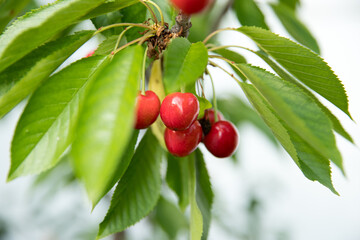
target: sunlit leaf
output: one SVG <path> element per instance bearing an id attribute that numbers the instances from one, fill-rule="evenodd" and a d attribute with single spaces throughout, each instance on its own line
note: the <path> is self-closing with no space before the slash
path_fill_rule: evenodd
<path id="1" fill-rule="evenodd" d="M 265 29 L 269 29 L 265 21 L 265 18 L 263 14 L 257 5 L 254 0 L 235 0 L 233 6 L 233 8 L 240 23 L 244 26 L 255 26 L 260 27 Z"/>
<path id="2" fill-rule="evenodd" d="M 140 143 L 126 172 L 118 184 L 112 199 L 110 207 L 105 218 L 101 224 L 99 229 L 98 238 L 102 238 L 113 233 L 122 231 L 128 227 L 134 224 L 150 213 L 150 212 L 155 206 L 160 196 L 161 182 L 160 166 L 162 154 L 162 150 L 156 139 L 151 131 L 147 131 Z"/>

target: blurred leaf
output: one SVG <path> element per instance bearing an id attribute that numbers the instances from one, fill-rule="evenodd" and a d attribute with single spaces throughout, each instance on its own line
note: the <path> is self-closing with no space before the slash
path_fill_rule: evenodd
<path id="1" fill-rule="evenodd" d="M 85 94 L 91 80 L 96 72 L 97 68 L 105 61 L 105 57 L 92 57 L 94 58 L 83 59 L 73 64 L 54 75 L 40 87 L 38 88 L 30 99 L 17 125 L 11 147 L 11 167 L 9 172 L 8 181 L 20 176 L 39 173 L 56 165 L 60 159 L 60 157 L 73 140 L 73 135 L 74 127 L 79 115 L 80 107 L 83 103 Z"/>
<path id="2" fill-rule="evenodd" d="M 316 40 L 312 35 L 305 25 L 298 19 L 293 10 L 285 5 L 281 4 L 271 4 L 271 6 L 277 16 L 289 34 L 296 40 L 300 43 L 309 48 L 315 52 L 319 54 L 320 50 Z"/>
<path id="3" fill-rule="evenodd" d="M 74 159 L 74 165 L 76 174 L 84 183 L 89 197 L 93 203 L 97 202 L 104 193 L 116 174 L 116 170 L 119 165 L 122 156 L 125 152 L 133 131 L 135 103 L 140 79 L 143 54 L 143 48 L 137 44 L 137 46 L 129 47 L 121 51 L 114 56 L 109 64 L 98 74 L 91 87 L 85 101 L 83 110 L 82 110 L 77 128 L 75 140 L 72 147 L 72 155 Z"/>
<path id="4" fill-rule="evenodd" d="M 189 174 L 188 179 L 189 201 L 190 199 L 190 239 L 193 240 L 198 240 L 202 239 L 203 229 L 203 225 L 204 227 L 202 212 L 201 212 L 197 203 L 196 194 L 196 186 L 197 182 L 196 175 L 195 158 L 193 153 L 189 158 L 186 158 L 187 161 Z"/>
<path id="5" fill-rule="evenodd" d="M 195 152 L 196 178 L 196 198 L 197 204 L 201 212 L 203 221 L 203 231 L 201 239 L 206 240 L 209 232 L 211 219 L 211 212 L 214 195 L 212 190 L 209 176 L 203 156 L 203 155 L 198 148 Z"/>
<path id="6" fill-rule="evenodd" d="M 98 238 L 102 238 L 113 233 L 122 231 L 128 227 L 134 224 L 150 213 L 150 212 L 155 206 L 160 196 L 161 182 L 160 165 L 162 152 L 161 148 L 153 134 L 148 130 L 139 145 L 127 170 L 117 186 L 112 199 L 110 207 L 105 218 L 101 224 L 99 229 Z"/>
<path id="7" fill-rule="evenodd" d="M 186 229 L 188 226 L 187 220 L 181 211 L 174 204 L 162 197 L 161 196 L 156 207 L 155 212 L 155 218 L 156 220 L 165 232 L 166 232 L 170 239 L 176 239 L 176 237 L 179 231 L 183 229 Z"/>
<path id="8" fill-rule="evenodd" d="M 176 157 L 169 153 L 167 156 L 168 162 L 166 178 L 167 183 L 170 188 L 177 194 L 179 201 L 178 203 L 182 211 L 186 211 L 185 210 L 189 203 L 189 189 L 188 180 L 189 176 L 188 169 L 188 158 L 180 158 Z"/>
<path id="9" fill-rule="evenodd" d="M 195 84 L 196 80 L 203 74 L 207 65 L 208 59 L 208 54 L 206 48 L 202 42 L 191 44 L 187 39 L 183 38 L 174 38 L 170 43 L 164 53 L 164 83 L 166 92 L 169 93 L 179 90 L 183 86 Z"/>
<path id="10" fill-rule="evenodd" d="M 249 100 L 265 122 L 271 129 L 284 148 L 289 154 L 307 178 L 313 181 L 316 180 L 328 188 L 333 192 L 338 195 L 332 184 L 331 175 L 330 162 L 320 154 L 297 134 L 297 133 L 290 129 L 279 117 L 275 112 L 273 108 L 259 92 L 251 85 L 242 83 L 241 86 Z"/>
<path id="11" fill-rule="evenodd" d="M 146 18 L 147 8 L 142 4 L 138 3 L 125 8 L 119 11 L 122 15 L 122 22 L 129 23 L 142 23 L 147 20 Z M 139 33 L 147 29 L 135 27 L 133 28 L 128 30 L 125 34 L 128 42 L 129 42 L 137 38 L 143 36 Z"/>
<path id="12" fill-rule="evenodd" d="M 296 11 L 297 6 L 301 5 L 300 4 L 300 0 L 280 0 L 279 2 L 282 4 L 286 5 L 291 9 L 294 11 L 295 9 Z"/>
<path id="13" fill-rule="evenodd" d="M 137 0 L 105 0 L 105 2 L 100 5 L 80 18 L 80 20 L 92 19 L 93 18 L 107 13 L 116 11 L 126 7 L 131 6 L 131 5 L 140 2 Z"/>
<path id="14" fill-rule="evenodd" d="M 238 96 L 231 95 L 226 98 L 217 100 L 218 108 L 224 116 L 224 117 L 232 122 L 236 125 L 246 122 L 248 122 L 253 125 L 259 130 L 276 146 L 278 146 L 278 143 L 275 138 L 273 134 L 269 128 L 259 116 L 249 105 L 244 103 Z M 233 110 L 236 109 L 236 111 Z"/>
<path id="15" fill-rule="evenodd" d="M 223 57 L 226 58 L 234 63 L 234 64 L 247 63 L 246 59 L 243 56 L 236 52 L 226 49 L 218 49 L 214 51 L 213 52 L 218 54 Z M 242 73 L 237 69 L 233 67 L 233 66 L 229 64 L 229 65 L 238 76 L 245 81 L 246 79 Z"/>
<path id="16" fill-rule="evenodd" d="M 93 31 L 81 31 L 73 35 L 62 38 L 44 45 L 35 50 L 8 68 L 4 71 L 0 73 L 0 118 L 4 116 L 7 113 L 21 101 L 38 87 L 41 82 L 48 78 L 51 73 L 57 68 L 75 51 L 92 36 Z"/>
<path id="17" fill-rule="evenodd" d="M 286 72 L 276 63 L 269 58 L 266 53 L 258 51 L 259 52 L 254 52 L 267 63 L 281 78 L 294 84 L 299 88 L 313 100 L 321 109 L 328 117 L 331 120 L 334 130 L 341 135 L 346 139 L 354 144 L 353 140 L 343 127 L 338 119 L 332 114 L 330 110 L 326 107 L 305 87 L 297 81 L 295 80 L 293 76 L 292 76 Z"/>
<path id="18" fill-rule="evenodd" d="M 101 27 L 113 24 L 122 22 L 122 15 L 119 11 L 115 11 L 113 12 L 107 13 L 103 15 L 98 16 L 92 19 L 91 20 L 95 27 L 98 29 Z M 100 33 L 106 37 L 109 37 L 113 35 L 119 35 L 123 30 L 123 28 L 121 27 L 117 27 L 115 28 L 111 28 Z"/>
<path id="19" fill-rule="evenodd" d="M 198 98 L 200 108 L 198 118 L 199 119 L 203 118 L 205 110 L 208 109 L 212 108 L 212 104 L 205 98 L 197 96 L 197 100 Z"/>
<path id="20" fill-rule="evenodd" d="M 27 5 L 30 1 L 31 0 L 3 0 L 5 1 L 0 1 L 0 34 L 1 34 L 9 22 L 19 14 Z"/>
<path id="21" fill-rule="evenodd" d="M 351 118 L 351 116 L 348 110 L 348 99 L 344 87 L 338 78 L 324 60 L 316 54 L 308 49 L 295 43 L 287 38 L 281 37 L 269 31 L 254 27 L 242 27 L 237 30 L 246 35 L 256 42 L 260 48 L 272 57 L 299 80 L 313 90 L 318 93 L 339 108 Z"/>
<path id="22" fill-rule="evenodd" d="M 56 34 L 78 21 L 79 17 L 83 15 L 103 2 L 105 0 L 90 0 L 86 1 L 80 0 L 60 0 L 46 6 L 32 11 L 17 19 L 0 37 L 0 72 L 42 44 L 48 41 Z"/>
<path id="23" fill-rule="evenodd" d="M 155 60 L 153 63 L 149 80 L 148 89 L 156 93 L 160 100 L 161 103 L 165 97 L 165 92 L 163 83 L 162 72 L 161 60 Z M 156 121 L 151 125 L 151 129 L 153 133 L 158 140 L 161 146 L 165 149 L 167 149 L 165 144 L 164 137 L 164 133 L 166 128 L 162 121 L 160 117 L 158 117 Z"/>
<path id="24" fill-rule="evenodd" d="M 264 97 L 274 109 L 274 110 L 285 123 L 303 139 L 310 145 L 319 151 L 326 159 L 330 159 L 344 172 L 341 156 L 336 146 L 336 143 L 332 128 L 331 122 L 318 106 L 309 96 L 305 94 L 294 84 L 287 82 L 276 76 L 260 68 L 244 64 L 239 64 L 238 66 L 244 75 L 253 83 L 256 88 Z"/>
<path id="25" fill-rule="evenodd" d="M 257 5 L 254 0 L 235 0 L 233 6 L 233 8 L 235 12 L 238 19 L 242 26 L 255 26 L 260 27 L 265 29 L 269 29 L 265 21 L 265 18 L 263 14 Z"/>

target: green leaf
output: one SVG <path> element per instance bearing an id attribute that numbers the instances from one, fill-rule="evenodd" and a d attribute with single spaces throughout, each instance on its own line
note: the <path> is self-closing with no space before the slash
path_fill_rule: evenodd
<path id="1" fill-rule="evenodd" d="M 133 130 L 136 96 L 137 96 L 143 56 L 143 48 L 140 46 L 134 46 L 125 49 L 116 54 L 111 61 L 97 76 L 92 85 L 86 98 L 77 129 L 76 133 L 76 137 L 72 147 L 72 154 L 74 161 L 75 171 L 77 175 L 84 183 L 90 199 L 94 204 L 102 196 L 113 179 L 118 165 L 120 164 L 121 157 L 125 152 Z"/>
<path id="2" fill-rule="evenodd" d="M 332 131 L 332 125 L 330 121 L 318 106 L 309 96 L 305 94 L 295 85 L 284 80 L 262 69 L 244 64 L 238 64 L 239 67 L 242 72 L 254 85 L 257 89 L 271 105 L 282 120 L 294 131 L 309 144 L 319 151 L 326 159 L 331 159 L 344 173 L 341 156 L 336 146 L 336 143 L 334 135 Z"/>
<path id="3" fill-rule="evenodd" d="M 120 10 L 120 12 L 122 15 L 122 22 L 129 23 L 143 23 L 146 19 L 147 8 L 142 4 L 138 3 Z M 142 36 L 139 32 L 144 32 L 145 28 L 134 27 L 133 28 L 128 30 L 125 34 L 127 41 L 129 42 L 138 38 Z"/>
<path id="4" fill-rule="evenodd" d="M 189 192 L 190 206 L 190 239 L 193 240 L 199 240 L 202 238 L 204 222 L 203 224 L 203 217 L 201 212 L 197 203 L 196 194 L 196 183 L 197 185 L 195 161 L 194 154 L 193 154 L 188 158 L 186 159 L 188 164 L 188 169 L 189 173 L 188 182 L 189 187 L 188 188 Z"/>
<path id="5" fill-rule="evenodd" d="M 0 72 L 42 44 L 48 41 L 56 34 L 63 30 L 67 27 L 77 22 L 80 17 L 103 2 L 105 0 L 58 0 L 56 2 L 32 11 L 17 19 L 0 37 Z"/>
<path id="6" fill-rule="evenodd" d="M 247 63 L 246 59 L 243 56 L 236 52 L 226 49 L 216 49 L 218 50 L 214 50 L 213 52 L 218 54 L 223 57 L 226 58 L 231 61 L 235 63 L 233 64 Z M 231 65 L 229 64 L 233 70 L 239 77 L 245 81 L 246 79 L 240 71 Z"/>
<path id="7" fill-rule="evenodd" d="M 168 161 L 166 179 L 168 186 L 175 192 L 178 197 L 178 203 L 182 211 L 186 211 L 185 210 L 189 203 L 189 197 L 188 180 L 189 176 L 188 169 L 188 160 L 184 158 L 180 158 L 176 157 L 169 153 L 167 157 Z"/>
<path id="8" fill-rule="evenodd" d="M 0 34 L 2 33 L 4 29 L 11 20 L 19 14 L 21 10 L 25 8 L 26 6 L 30 1 L 31 0 L 5 0 L 1 2 L 0 3 Z"/>
<path id="9" fill-rule="evenodd" d="M 300 5 L 300 0 L 280 0 L 280 3 L 286 5 L 292 9 L 293 11 L 297 9 L 296 8 Z"/>
<path id="10" fill-rule="evenodd" d="M 155 206 L 160 196 L 161 182 L 160 166 L 162 155 L 162 150 L 153 134 L 148 130 L 139 145 L 127 170 L 117 186 L 113 196 L 109 210 L 99 228 L 98 238 L 102 238 L 113 233 L 122 231 L 140 220 L 150 213 L 150 212 Z"/>
<path id="11" fill-rule="evenodd" d="M 313 100 L 321 109 L 327 116 L 331 121 L 333 126 L 334 130 L 346 139 L 354 144 L 353 140 L 343 127 L 338 119 L 332 114 L 330 110 L 326 107 L 305 87 L 301 84 L 292 76 L 286 72 L 276 63 L 270 59 L 266 53 L 258 51 L 259 52 L 254 52 L 267 63 L 281 78 L 294 84 L 299 88 Z"/>
<path id="12" fill-rule="evenodd" d="M 164 18 L 164 21 L 169 24 L 169 27 L 171 27 L 175 24 L 175 20 L 177 13 L 177 12 L 171 3 L 170 5 L 168 0 L 153 0 L 160 8 L 162 10 Z M 155 13 L 157 17 L 159 20 L 160 22 L 160 14 L 156 10 Z M 193 16 L 192 17 L 193 19 Z"/>
<path id="13" fill-rule="evenodd" d="M 197 203 L 202 215 L 203 223 L 203 231 L 201 239 L 206 240 L 209 232 L 211 219 L 211 211 L 214 195 L 212 190 L 209 176 L 203 156 L 203 155 L 198 148 L 195 152 L 196 178 L 196 199 Z"/>
<path id="14" fill-rule="evenodd" d="M 276 146 L 278 146 L 278 143 L 275 138 L 273 134 L 269 128 L 259 116 L 249 105 L 245 103 L 238 97 L 234 95 L 231 95 L 224 98 L 217 99 L 218 108 L 224 116 L 224 117 L 232 122 L 237 126 L 243 123 L 249 123 L 253 125 L 258 129 Z M 233 110 L 236 109 L 236 111 Z"/>
<path id="15" fill-rule="evenodd" d="M 212 104 L 205 98 L 197 96 L 197 100 L 198 98 L 200 108 L 198 118 L 199 119 L 203 118 L 204 114 L 206 109 L 208 109 L 212 108 Z"/>
<path id="16" fill-rule="evenodd" d="M 208 59 L 208 54 L 206 48 L 202 42 L 191 44 L 187 39 L 183 38 L 174 38 L 170 43 L 164 53 L 164 83 L 167 94 L 179 90 L 183 86 L 195 84 L 196 80 L 203 74 L 207 65 Z"/>
<path id="17" fill-rule="evenodd" d="M 265 18 L 263 14 L 257 5 L 254 0 L 235 0 L 233 6 L 233 8 L 240 23 L 244 26 L 255 26 L 260 27 L 265 29 L 269 29 L 265 21 Z"/>
<path id="18" fill-rule="evenodd" d="M 101 27 L 117 23 L 122 22 L 122 15 L 119 11 L 115 11 L 102 15 L 98 16 L 92 19 L 91 20 L 94 25 L 97 29 L 101 28 Z M 119 35 L 123 30 L 123 28 L 121 27 L 117 27 L 115 28 L 111 28 L 100 33 L 106 37 L 109 37 L 113 35 Z"/>
<path id="19" fill-rule="evenodd" d="M 83 59 L 73 64 L 54 75 L 39 88 L 34 93 L 24 111 L 17 125 L 11 148 L 11 166 L 8 178 L 8 181 L 20 176 L 39 173 L 56 165 L 60 159 L 60 157 L 72 142 L 73 138 L 74 127 L 79 115 L 80 107 L 84 100 L 84 96 L 89 84 L 97 69 L 104 61 L 106 57 L 95 57 L 93 58 Z"/>
<path id="20" fill-rule="evenodd" d="M 285 69 L 310 88 L 321 95 L 340 109 L 351 118 L 351 116 L 348 110 L 348 99 L 344 87 L 338 78 L 324 60 L 319 56 L 310 50 L 293 42 L 287 38 L 281 37 L 269 31 L 254 27 L 242 27 L 237 30 L 246 35 L 256 42 L 260 48 L 272 57 L 285 68 Z"/>
<path id="21" fill-rule="evenodd" d="M 117 41 L 119 36 L 117 35 L 113 35 L 104 40 L 98 47 L 95 51 L 94 55 L 108 55 L 112 53 L 110 52 L 113 52 Z M 126 39 L 124 38 L 120 40 L 119 46 L 126 44 Z"/>
<path id="22" fill-rule="evenodd" d="M 187 219 L 185 217 L 178 207 L 176 206 L 171 202 L 163 197 L 160 197 L 160 198 L 156 207 L 155 212 L 155 218 L 157 222 L 165 232 L 166 232 L 170 239 L 176 239 L 176 237 L 179 231 L 188 227 Z"/>
<path id="23" fill-rule="evenodd" d="M 43 81 L 48 78 L 51 73 L 55 70 L 75 51 L 92 36 L 93 31 L 82 31 L 73 35 L 50 42 L 38 48 L 8 68 L 0 74 L 0 119 L 27 96 L 33 92 L 39 85 Z"/>
<path id="24" fill-rule="evenodd" d="M 137 0 L 106 0 L 105 2 L 88 13 L 80 18 L 80 20 L 84 20 L 93 18 L 107 13 L 119 10 L 126 7 L 131 6 L 131 5 L 140 2 Z"/>
<path id="25" fill-rule="evenodd" d="M 296 40 L 300 43 L 309 48 L 315 52 L 319 54 L 320 50 L 316 40 L 312 35 L 305 25 L 298 19 L 294 11 L 290 8 L 283 4 L 271 4 L 271 6 L 273 10 L 289 34 Z"/>
<path id="26" fill-rule="evenodd" d="M 330 162 L 302 139 L 283 122 L 275 112 L 274 110 L 261 94 L 251 85 L 243 83 L 241 83 L 241 86 L 251 103 L 265 122 L 268 125 L 284 148 L 289 154 L 307 178 L 313 181 L 317 180 L 336 194 L 338 194 L 332 185 L 331 176 Z"/>

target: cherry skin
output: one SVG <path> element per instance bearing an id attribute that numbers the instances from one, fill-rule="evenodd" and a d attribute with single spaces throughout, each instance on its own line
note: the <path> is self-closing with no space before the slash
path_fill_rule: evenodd
<path id="1" fill-rule="evenodd" d="M 146 90 L 145 95 L 142 95 L 140 91 L 137 97 L 136 110 L 136 118 L 135 129 L 143 129 L 149 127 L 157 118 L 159 114 L 160 108 L 160 101 L 157 95 L 152 91 L 147 91 Z"/>
<path id="2" fill-rule="evenodd" d="M 192 14 L 201 12 L 205 7 L 209 4 L 210 0 L 171 0 L 174 6 L 183 11 L 184 13 L 189 15 Z"/>
<path id="3" fill-rule="evenodd" d="M 175 156 L 179 157 L 183 157 L 188 155 L 194 151 L 197 147 L 201 141 L 202 137 L 202 129 L 200 123 L 196 120 L 188 129 L 181 131 L 177 131 L 166 128 L 164 136 L 166 146 L 169 152 Z"/>
<path id="4" fill-rule="evenodd" d="M 192 123 L 196 120 L 199 113 L 199 103 L 197 99 L 194 94 L 190 93 L 184 93 L 176 92 L 166 96 L 161 105 L 160 111 L 160 115 L 162 120 L 166 127 L 170 128 L 170 129 L 179 131 L 184 130 L 190 127 Z"/>
<path id="5" fill-rule="evenodd" d="M 212 109 L 206 109 L 204 115 L 203 119 L 207 120 L 207 122 L 208 120 L 211 126 L 214 125 L 215 121 L 215 110 L 211 108 Z M 224 118 L 222 114 L 220 113 L 222 112 L 217 111 L 217 115 L 218 121 L 224 120 Z"/>
<path id="6" fill-rule="evenodd" d="M 210 132 L 205 136 L 204 143 L 207 149 L 215 156 L 219 158 L 223 158 L 228 157 L 232 155 L 236 149 L 238 144 L 238 134 L 236 129 L 234 125 L 227 121 L 217 121 L 211 128 Z"/>

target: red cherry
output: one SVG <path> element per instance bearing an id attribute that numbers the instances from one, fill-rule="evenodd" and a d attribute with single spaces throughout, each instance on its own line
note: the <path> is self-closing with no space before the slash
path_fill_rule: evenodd
<path id="1" fill-rule="evenodd" d="M 193 152 L 201 141 L 202 135 L 202 129 L 200 123 L 196 120 L 188 129 L 181 131 L 177 131 L 166 128 L 164 136 L 166 145 L 169 152 L 174 155 L 178 157 L 183 157 L 188 155 Z"/>
<path id="2" fill-rule="evenodd" d="M 199 103 L 197 99 L 194 94 L 190 93 L 184 93 L 176 92 L 166 96 L 161 105 L 160 111 L 160 115 L 163 122 L 167 127 L 173 130 L 177 130 L 178 131 L 187 129 L 192 123 L 196 120 L 199 113 Z"/>
<path id="3" fill-rule="evenodd" d="M 189 15 L 192 14 L 201 12 L 205 7 L 209 4 L 210 0 L 171 0 L 171 1 L 175 7 L 176 7 L 184 12 L 184 13 Z"/>
<path id="4" fill-rule="evenodd" d="M 206 109 L 204 115 L 203 119 L 207 120 L 207 122 L 208 120 L 211 126 L 214 125 L 215 121 L 215 113 L 214 109 L 210 108 L 212 109 Z M 220 113 L 222 112 L 217 111 L 218 122 L 219 121 L 224 120 L 224 118 L 222 114 Z"/>
<path id="5" fill-rule="evenodd" d="M 227 121 L 217 121 L 211 128 L 210 132 L 205 136 L 204 143 L 206 147 L 213 155 L 217 157 L 222 158 L 228 157 L 232 155 L 236 149 L 238 144 L 238 134 L 236 129 L 234 125 Z"/>
<path id="6" fill-rule="evenodd" d="M 157 95 L 152 91 L 147 91 L 146 90 L 145 95 L 142 95 L 140 91 L 137 97 L 136 110 L 136 119 L 135 128 L 138 129 L 143 129 L 149 127 L 157 118 L 159 114 L 160 108 L 160 101 Z"/>

